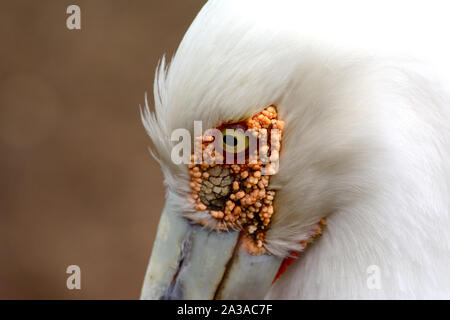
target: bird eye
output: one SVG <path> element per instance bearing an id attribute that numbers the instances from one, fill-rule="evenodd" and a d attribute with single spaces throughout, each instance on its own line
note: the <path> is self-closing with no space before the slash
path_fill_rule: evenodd
<path id="1" fill-rule="evenodd" d="M 249 139 L 242 130 L 238 129 L 232 129 L 228 128 L 222 130 L 223 142 L 223 148 L 226 152 L 231 153 L 239 153 L 245 151 L 248 147 L 249 143 Z"/>

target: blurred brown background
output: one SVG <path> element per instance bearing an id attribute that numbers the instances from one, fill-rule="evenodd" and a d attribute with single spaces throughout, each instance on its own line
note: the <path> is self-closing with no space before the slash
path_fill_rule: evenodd
<path id="1" fill-rule="evenodd" d="M 148 153 L 150 142 L 140 122 L 139 105 L 143 105 L 146 90 L 152 105 L 153 74 L 159 58 L 165 52 L 171 57 L 189 25 L 205 1 L 201 0 L 106 0 L 73 1 L 51 0 L 42 1 L 2 0 L 0 4 L 0 299 L 137 299 L 139 295 L 164 198 L 161 173 L 158 166 Z M 72 263 L 81 267 L 82 290 L 67 290 L 66 285 L 66 267 Z M 68 30 L 66 26 L 66 7 L 75 3 L 81 7 L 81 30 Z"/>

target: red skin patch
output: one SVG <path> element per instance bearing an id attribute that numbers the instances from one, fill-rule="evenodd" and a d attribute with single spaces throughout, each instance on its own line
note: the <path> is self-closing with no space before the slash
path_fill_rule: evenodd
<path id="1" fill-rule="evenodd" d="M 272 284 L 275 283 L 293 262 L 299 254 L 299 251 L 291 253 L 288 257 L 285 258 L 281 264 L 279 269 L 272 283 Z"/>
<path id="2" fill-rule="evenodd" d="M 286 270 L 293 262 L 299 254 L 300 252 L 298 251 L 296 252 L 291 252 L 289 256 L 285 258 L 281 264 L 279 269 L 272 283 L 272 284 L 276 282 Z M 312 235 L 310 239 L 314 239 L 317 236 L 322 234 L 322 227 L 326 226 L 326 218 L 322 218 L 318 223 L 318 225 L 314 230 L 315 234 Z M 304 249 L 305 248 L 307 247 L 308 241 L 301 241 L 300 243 Z"/>

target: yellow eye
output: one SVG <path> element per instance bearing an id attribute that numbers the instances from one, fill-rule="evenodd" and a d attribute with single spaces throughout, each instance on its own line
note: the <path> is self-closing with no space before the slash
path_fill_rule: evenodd
<path id="1" fill-rule="evenodd" d="M 239 153 L 244 151 L 248 148 L 249 142 L 249 138 L 245 134 L 242 129 L 228 129 L 222 129 L 223 143 L 223 148 L 226 152 L 231 153 Z"/>

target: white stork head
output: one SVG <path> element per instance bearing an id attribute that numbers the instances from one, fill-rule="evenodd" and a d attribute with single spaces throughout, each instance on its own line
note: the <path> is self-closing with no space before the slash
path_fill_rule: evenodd
<path id="1" fill-rule="evenodd" d="M 414 40 L 422 28 L 412 29 L 418 15 L 403 19 L 399 28 L 396 15 L 402 13 L 402 5 L 412 9 L 412 1 L 400 2 L 397 7 L 382 1 L 371 7 L 364 7 L 360 1 L 255 1 L 219 0 L 208 2 L 197 16 L 184 37 L 169 66 L 163 58 L 156 74 L 154 90 L 155 112 L 144 109 L 143 120 L 164 173 L 167 195 L 142 294 L 143 298 L 162 299 L 263 298 L 362 298 L 441 297 L 450 294 L 449 213 L 450 180 L 449 105 L 447 97 L 416 60 L 397 60 L 403 49 L 420 51 L 423 43 Z M 262 230 L 265 254 L 253 255 L 244 242 L 249 236 L 248 226 L 235 224 L 227 230 L 212 230 L 221 219 L 211 214 L 212 206 L 197 206 L 192 200 L 190 166 L 172 162 L 172 148 L 179 142 L 170 140 L 175 129 L 184 128 L 194 134 L 194 121 L 201 121 L 204 130 L 249 120 L 270 105 L 276 106 L 277 115 L 285 124 L 282 134 L 279 169 L 265 189 L 276 191 L 270 223 Z M 300 256 L 272 287 L 273 281 L 283 260 L 298 251 Z M 305 250 L 305 243 L 311 242 L 322 218 L 328 218 L 322 236 Z M 426 14 L 427 7 L 417 6 L 409 13 Z M 369 284 L 372 271 L 377 272 L 375 287 Z M 399 46 L 402 41 L 409 41 L 412 46 Z"/>

